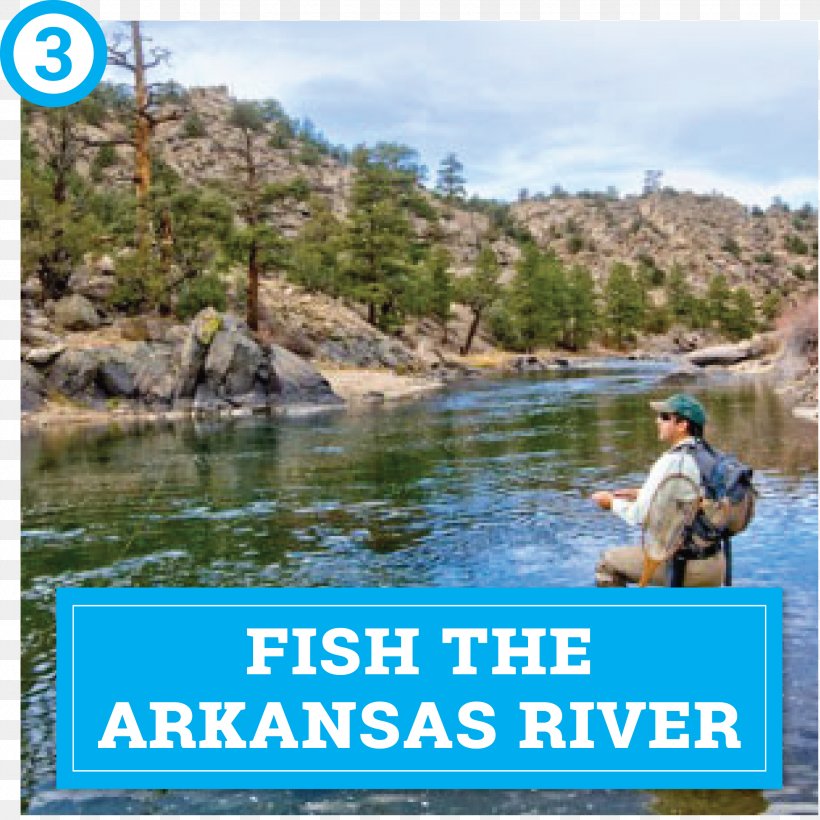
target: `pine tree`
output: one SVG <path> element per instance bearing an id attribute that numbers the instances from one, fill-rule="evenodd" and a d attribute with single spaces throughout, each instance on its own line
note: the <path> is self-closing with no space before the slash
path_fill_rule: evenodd
<path id="1" fill-rule="evenodd" d="M 757 329 L 757 323 L 753 299 L 747 289 L 740 287 L 732 291 L 727 314 L 721 329 L 726 335 L 735 340 L 751 337 Z"/>
<path id="2" fill-rule="evenodd" d="M 516 267 L 516 276 L 511 285 L 508 299 L 511 316 L 521 348 L 528 352 L 533 350 L 541 335 L 541 316 L 539 302 L 541 284 L 540 280 L 542 263 L 541 255 L 535 245 L 528 245 L 523 248 L 522 254 Z"/>
<path id="3" fill-rule="evenodd" d="M 462 199 L 466 196 L 465 181 L 463 174 L 463 166 L 455 154 L 451 152 L 444 157 L 438 170 L 436 190 L 449 200 Z"/>
<path id="4" fill-rule="evenodd" d="M 731 297 L 731 292 L 728 286 L 726 278 L 723 274 L 715 274 L 710 279 L 706 294 L 706 310 L 708 317 L 710 323 L 714 322 L 721 326 L 725 323 Z"/>
<path id="5" fill-rule="evenodd" d="M 23 160 L 21 172 L 21 267 L 24 273 L 34 272 L 40 280 L 44 299 L 58 299 L 66 293 L 71 274 L 75 266 L 82 261 L 85 253 L 94 249 L 96 240 L 103 232 L 96 218 L 85 210 L 83 195 L 67 193 L 63 201 L 56 201 L 53 196 L 53 180 Z"/>
<path id="6" fill-rule="evenodd" d="M 480 249 L 474 268 L 470 274 L 458 280 L 458 301 L 470 308 L 473 314 L 465 342 L 460 351 L 463 356 L 469 353 L 474 337 L 483 314 L 499 296 L 500 290 L 498 279 L 500 275 L 500 267 L 495 254 L 490 246 L 486 245 Z"/>
<path id="7" fill-rule="evenodd" d="M 367 305 L 368 321 L 386 331 L 394 330 L 401 322 L 406 310 L 411 283 L 415 237 L 406 212 L 406 204 L 413 195 L 414 177 L 406 172 L 392 170 L 384 164 L 373 160 L 370 152 L 359 148 L 354 154 L 353 161 L 357 172 L 353 184 L 344 245 L 346 290 L 349 295 Z"/>
<path id="8" fill-rule="evenodd" d="M 442 345 L 448 342 L 447 323 L 452 315 L 451 305 L 454 300 L 455 291 L 453 278 L 450 271 L 451 257 L 445 248 L 441 246 L 435 246 L 431 251 L 427 260 L 426 269 L 429 292 L 429 297 L 427 310 L 432 317 L 442 325 Z"/>
<path id="9" fill-rule="evenodd" d="M 39 117 L 39 143 L 36 149 L 30 139 L 35 108 L 23 100 L 21 111 L 21 264 L 24 272 L 33 271 L 41 282 L 44 299 L 57 299 L 64 295 L 74 266 L 82 260 L 84 253 L 93 249 L 95 240 L 103 232 L 95 217 L 85 207 L 89 194 L 87 187 L 76 172 L 76 164 L 85 147 L 78 133 L 78 116 L 81 105 L 50 109 L 37 109 Z"/>
<path id="10" fill-rule="evenodd" d="M 262 176 L 270 156 L 264 149 L 267 135 L 263 109 L 255 102 L 236 102 L 231 114 L 230 125 L 239 132 L 239 143 L 228 146 L 237 159 L 234 169 L 238 183 L 236 191 L 239 201 L 238 212 L 244 223 L 242 229 L 236 232 L 234 248 L 247 264 L 246 319 L 249 329 L 257 330 L 259 322 L 259 284 L 261 272 L 267 268 L 285 266 L 285 246 L 281 233 L 273 227 L 270 217 L 272 207 L 288 196 L 298 199 L 305 195 L 303 190 L 275 184 L 263 185 Z"/>
<path id="11" fill-rule="evenodd" d="M 629 266 L 623 263 L 615 263 L 612 267 L 606 283 L 604 295 L 605 301 L 605 314 L 607 326 L 612 335 L 615 346 L 620 348 L 625 340 L 636 330 L 640 327 L 643 318 L 641 305 L 640 288 Z"/>
<path id="12" fill-rule="evenodd" d="M 570 270 L 567 277 L 567 303 L 569 307 L 569 314 L 564 333 L 564 344 L 568 349 L 575 350 L 584 349 L 592 338 L 598 321 L 594 279 L 586 268 L 579 266 L 573 266 Z"/>
<path id="13" fill-rule="evenodd" d="M 310 200 L 311 216 L 292 244 L 289 265 L 289 274 L 292 279 L 309 290 L 324 292 L 337 297 L 343 292 L 339 256 L 342 249 L 343 236 L 341 222 L 333 215 L 325 199 L 317 196 Z"/>
<path id="14" fill-rule="evenodd" d="M 509 303 L 513 321 L 522 347 L 526 352 L 531 352 L 540 345 L 551 346 L 558 340 L 565 327 L 568 316 L 567 289 L 562 265 L 553 253 L 542 254 L 533 243 L 524 247 L 510 291 Z"/>
<path id="15" fill-rule="evenodd" d="M 771 325 L 780 313 L 782 305 L 782 296 L 778 293 L 773 291 L 767 294 L 764 298 L 761 304 L 761 311 L 767 323 Z"/>
<path id="16" fill-rule="evenodd" d="M 666 285 L 666 302 L 671 322 L 676 323 L 689 324 L 691 313 L 691 290 L 685 280 L 682 268 L 675 262 L 669 272 Z"/>

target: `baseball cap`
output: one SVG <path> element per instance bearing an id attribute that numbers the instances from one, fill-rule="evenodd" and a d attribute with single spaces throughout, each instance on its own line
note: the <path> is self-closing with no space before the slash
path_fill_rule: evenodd
<path id="1" fill-rule="evenodd" d="M 702 405 L 693 397 L 686 394 L 675 394 L 662 401 L 656 401 L 650 402 L 650 407 L 657 412 L 663 412 L 672 413 L 682 418 L 687 419 L 701 427 L 705 426 L 706 420 L 706 413 Z"/>

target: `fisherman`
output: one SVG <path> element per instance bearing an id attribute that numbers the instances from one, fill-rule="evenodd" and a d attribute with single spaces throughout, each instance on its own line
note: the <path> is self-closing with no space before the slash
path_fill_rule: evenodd
<path id="1" fill-rule="evenodd" d="M 699 487 L 703 484 L 700 471 L 691 451 L 698 440 L 702 440 L 706 417 L 705 409 L 694 397 L 684 394 L 677 394 L 659 402 L 649 402 L 655 413 L 659 440 L 671 446 L 654 464 L 643 486 L 639 489 L 627 489 L 593 492 L 592 499 L 601 509 L 610 510 L 631 525 L 644 525 L 655 491 L 666 477 L 677 474 L 683 475 Z M 726 559 L 720 542 L 695 551 L 686 544 L 679 554 L 656 567 L 647 582 L 659 586 L 715 587 L 723 584 L 726 571 Z M 602 553 L 595 571 L 595 585 L 603 587 L 621 587 L 640 581 L 647 567 L 643 549 L 639 545 L 609 549 Z"/>

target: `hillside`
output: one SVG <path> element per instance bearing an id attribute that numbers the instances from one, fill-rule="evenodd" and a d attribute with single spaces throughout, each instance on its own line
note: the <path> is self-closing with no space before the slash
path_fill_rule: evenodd
<path id="1" fill-rule="evenodd" d="M 68 113 L 24 107 L 23 192 L 23 355 L 41 359 L 43 348 L 83 346 L 82 334 L 105 332 L 107 339 L 133 334 L 132 316 L 172 313 L 183 321 L 207 304 L 241 314 L 249 308 L 248 247 L 256 265 L 259 336 L 314 360 L 340 366 L 402 368 L 419 371 L 455 358 L 467 339 L 470 352 L 481 353 L 505 346 L 522 352 L 539 347 L 579 348 L 591 344 L 676 350 L 683 330 L 693 331 L 683 347 L 745 336 L 768 327 L 817 291 L 817 210 L 807 207 L 793 212 L 781 204 L 754 210 L 720 194 L 701 195 L 664 189 L 639 196 L 618 197 L 611 192 L 527 197 L 513 204 L 441 195 L 422 182 L 414 150 L 393 143 L 352 150 L 331 144 L 309 123 L 291 120 L 275 101 L 243 102 L 232 99 L 226 88 L 171 88 L 152 112 L 148 246 L 135 239 L 135 151 L 132 132 L 133 103 L 126 89 L 104 87 Z M 641 302 L 641 311 L 613 330 L 612 275 L 617 263 L 626 263 L 626 301 Z M 372 271 L 363 271 L 362 243 L 373 240 Z M 534 241 L 539 252 L 522 268 L 527 241 Z M 362 214 L 383 219 L 377 228 L 363 226 Z M 477 280 L 483 248 L 488 269 Z M 442 323 L 442 298 L 451 315 Z M 585 302 L 587 314 L 572 313 Z"/>
<path id="2" fill-rule="evenodd" d="M 699 195 L 666 189 L 648 195 L 611 199 L 604 197 L 562 197 L 521 202 L 512 206 L 513 215 L 531 232 L 538 242 L 555 248 L 563 258 L 588 266 L 600 278 L 604 278 L 612 262 L 645 263 L 667 272 L 674 263 L 680 265 L 697 291 L 702 291 L 713 274 L 724 273 L 730 286 L 747 286 L 756 297 L 775 291 L 790 293 L 810 287 L 816 280 L 817 236 L 817 214 L 809 208 L 796 213 L 780 207 L 751 211 L 733 199 L 719 195 Z"/>

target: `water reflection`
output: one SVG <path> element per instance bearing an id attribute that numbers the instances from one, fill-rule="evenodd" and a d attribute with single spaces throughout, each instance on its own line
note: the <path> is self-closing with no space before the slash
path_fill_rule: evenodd
<path id="1" fill-rule="evenodd" d="M 752 386 L 709 390 L 701 395 L 710 413 L 709 437 L 717 446 L 737 452 L 755 467 L 761 491 L 758 519 L 735 544 L 735 583 L 785 588 L 784 753 L 787 786 L 782 793 L 585 791 L 241 792 L 57 792 L 54 788 L 54 589 L 59 586 L 588 586 L 599 549 L 634 538 L 634 532 L 592 509 L 587 494 L 596 487 L 640 482 L 660 449 L 647 401 L 665 395 L 658 368 L 648 367 L 481 383 L 396 409 L 285 420 L 250 419 L 216 424 L 174 424 L 52 431 L 23 439 L 23 791 L 26 809 L 33 813 L 247 813 L 474 814 L 497 813 L 633 814 L 646 812 L 713 813 L 720 798 L 720 813 L 735 814 L 772 807 L 816 805 L 817 753 L 817 429 L 793 419 L 768 389 Z"/>

